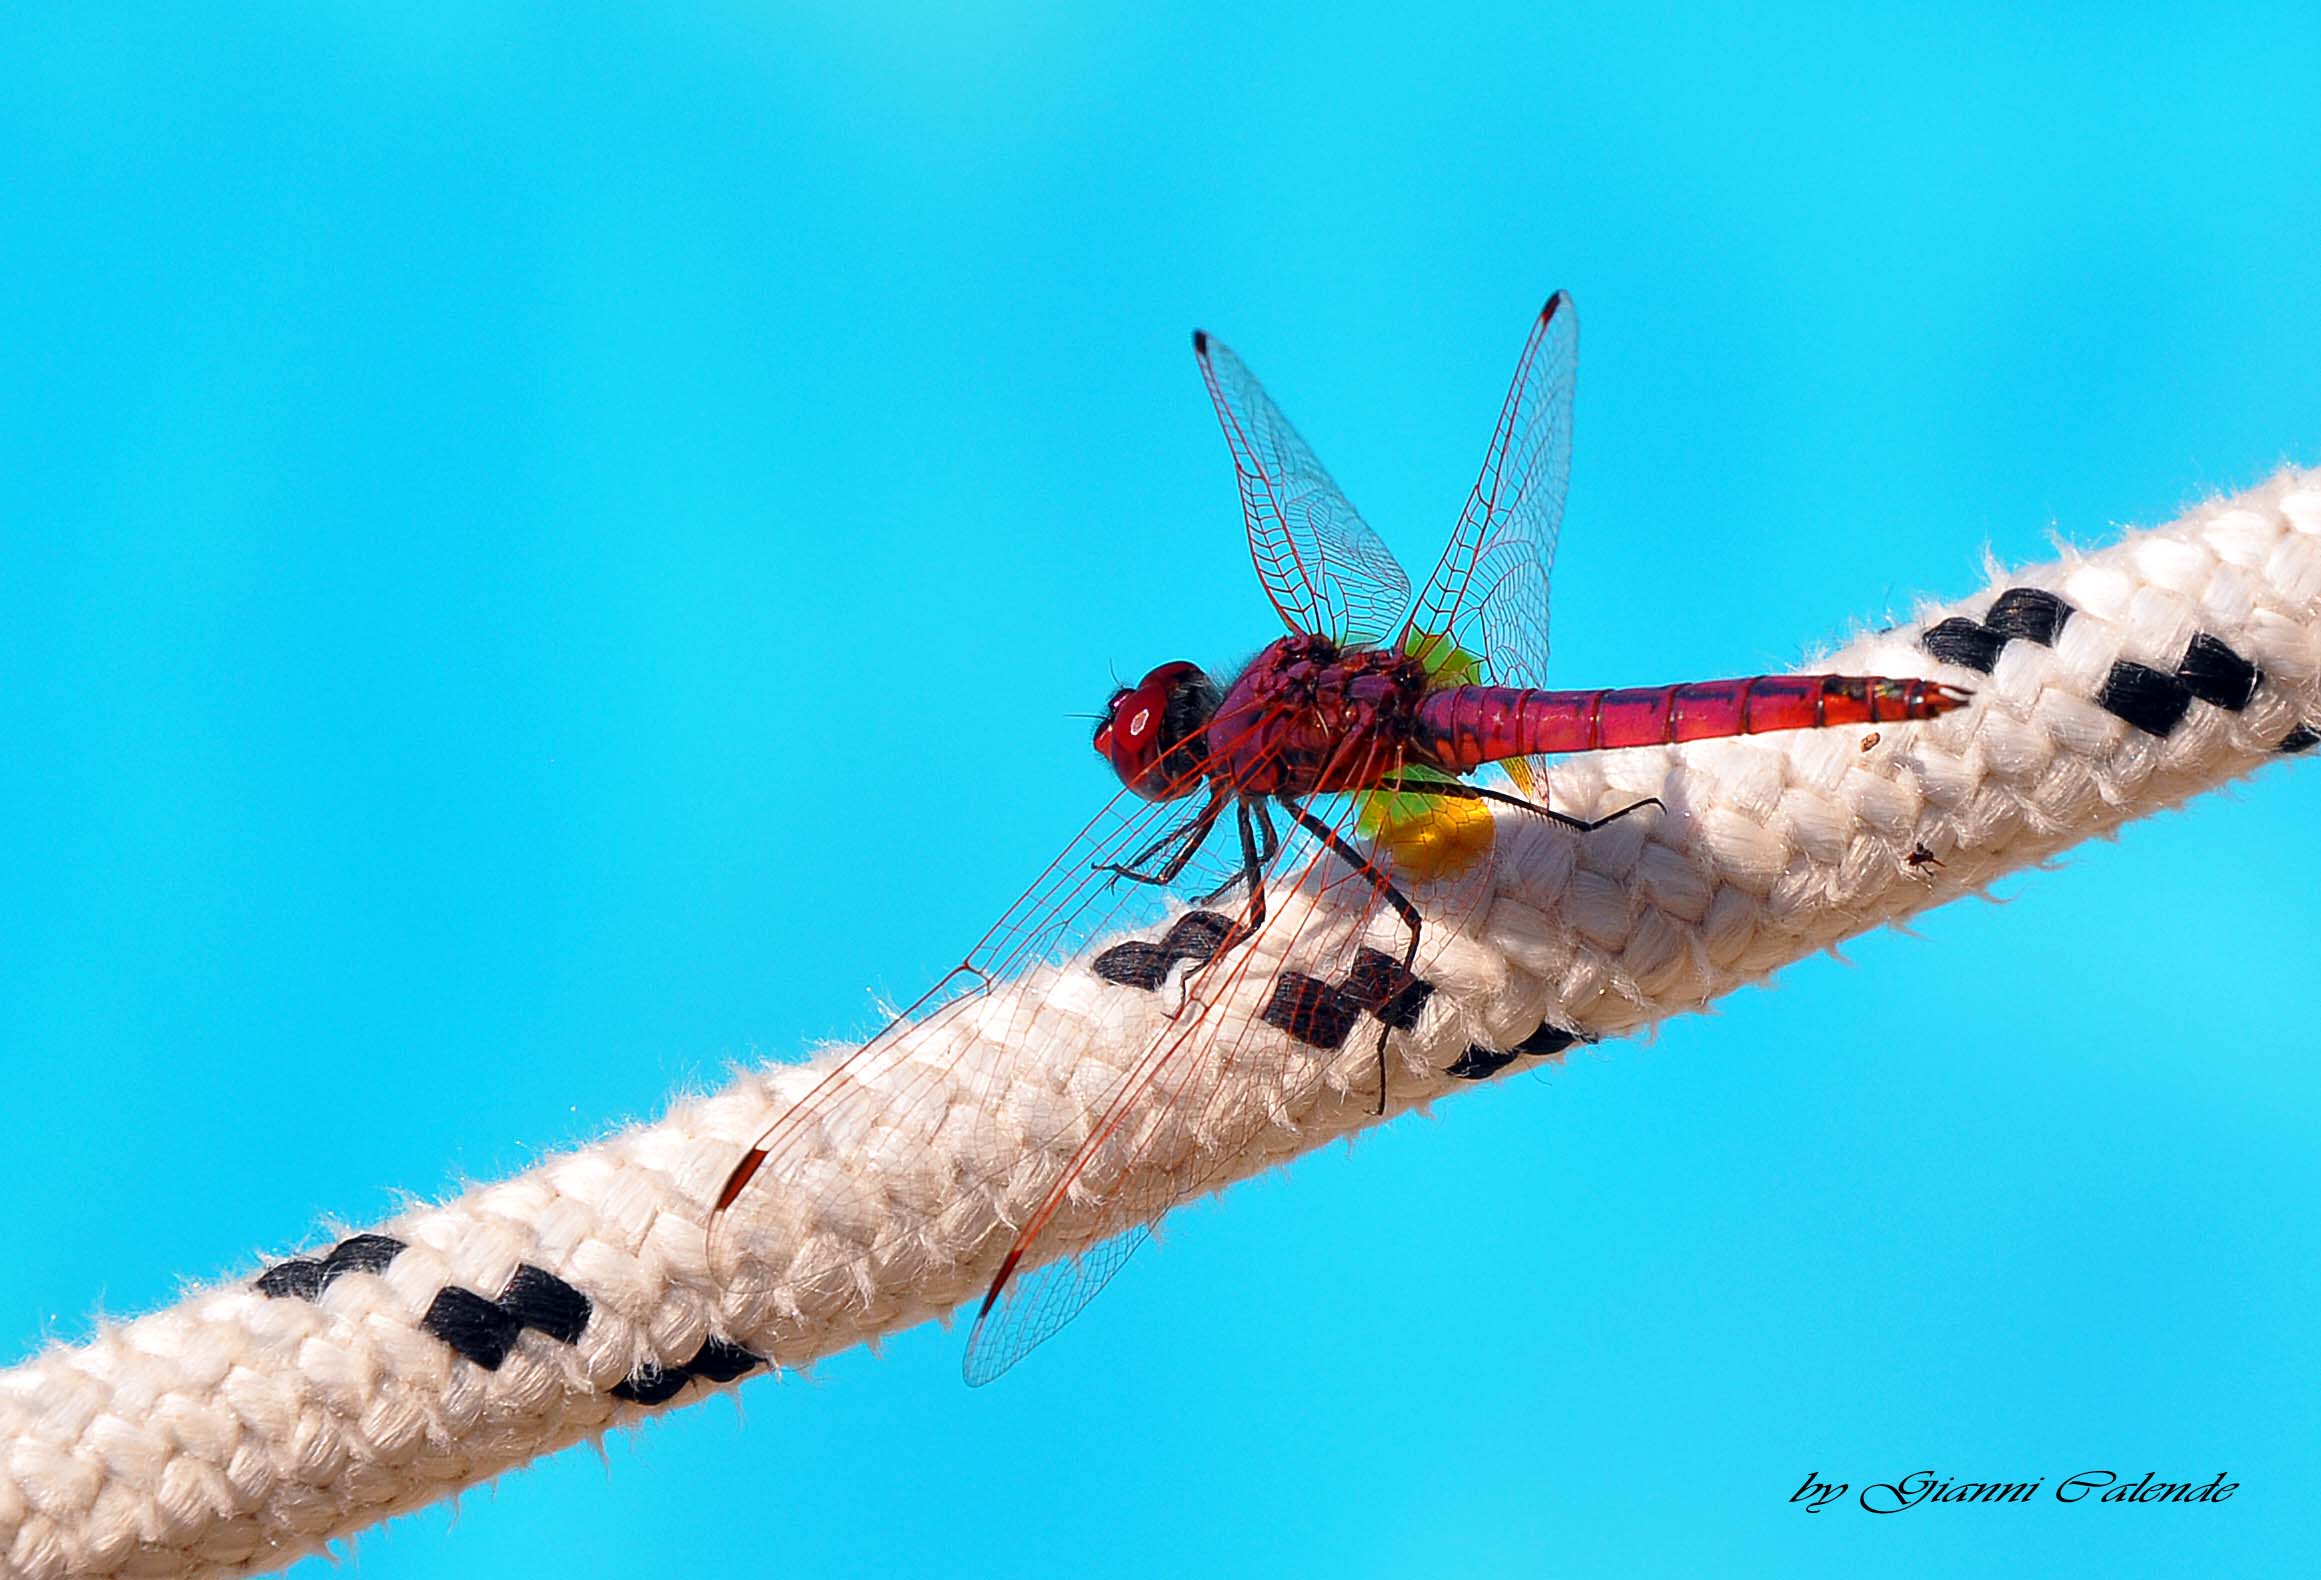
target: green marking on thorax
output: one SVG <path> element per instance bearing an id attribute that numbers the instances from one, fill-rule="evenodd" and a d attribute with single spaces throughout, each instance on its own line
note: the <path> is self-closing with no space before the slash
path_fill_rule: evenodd
<path id="1" fill-rule="evenodd" d="M 1458 646 L 1449 633 L 1420 633 L 1414 630 L 1405 635 L 1401 646 L 1405 654 L 1418 658 L 1431 681 L 1442 686 L 1480 683 L 1482 669 L 1481 659 Z"/>
<path id="2" fill-rule="evenodd" d="M 1414 630 L 1405 634 L 1400 647 L 1406 655 L 1417 658 L 1433 685 L 1448 686 L 1480 683 L 1482 668 L 1479 658 L 1463 649 L 1446 633 L 1420 633 Z M 1386 829 L 1424 817 L 1441 804 L 1440 798 L 1421 793 L 1372 791 L 1362 793 L 1356 828 L 1365 839 L 1377 840 Z M 1455 782 L 1452 776 L 1411 764 L 1400 771 L 1402 779 Z"/>

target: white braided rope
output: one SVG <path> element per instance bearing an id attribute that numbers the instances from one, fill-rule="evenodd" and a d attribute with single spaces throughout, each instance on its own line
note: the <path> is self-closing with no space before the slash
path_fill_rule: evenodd
<path id="1" fill-rule="evenodd" d="M 1006 994 L 1030 995 L 1048 1036 L 1048 1064 L 1002 1091 L 982 1089 L 995 1049 L 970 1049 L 914 1134 L 879 1121 L 825 1143 L 791 1188 L 745 1197 L 752 1255 L 781 1274 L 746 1301 L 708 1275 L 704 1208 L 741 1146 L 813 1081 L 818 1067 L 779 1067 L 514 1178 L 381 1226 L 402 1248 L 296 1294 L 223 1286 L 0 1374 L 0 1561 L 11 1575 L 237 1573 L 278 1566 L 341 1536 L 585 1437 L 645 1408 L 612 1392 L 627 1379 L 695 1375 L 691 1399 L 716 1385 L 704 1348 L 715 1337 L 794 1366 L 939 1314 L 980 1293 L 1020 1217 L 1038 1202 L 1153 1022 L 1161 996 L 1109 985 L 1077 966 L 1043 972 L 904 1049 L 870 1079 L 905 1080 L 947 1041 L 1002 1022 Z M 1853 934 L 1894 921 L 2261 766 L 2321 710 L 2321 473 L 2293 473 L 2107 549 L 2017 574 L 1917 625 L 1862 638 L 1813 667 L 1856 673 L 1929 674 L 1973 688 L 1975 705 L 1931 724 L 1784 734 L 1576 758 L 1558 770 L 1557 803 L 1583 815 L 1657 794 L 1669 814 L 1627 820 L 1587 837 L 1508 825 L 1490 910 L 1428 966 L 1435 988 L 1393 1086 L 1396 1112 L 1467 1084 L 1444 1073 L 1467 1047 L 1510 1048 L 1545 1021 L 1602 1039 L 1649 1027 Z M 1337 1056 L 1308 1109 L 1270 1113 L 1251 1097 L 1158 1167 L 1222 1184 L 1371 1123 L 1370 1040 L 1355 1036 Z M 2242 707 L 2195 699 L 2163 732 L 2127 721 L 2117 704 L 2122 661 L 2171 677 L 2202 634 L 2263 673 Z M 1920 640 L 1939 619 L 1983 616 L 2002 586 L 2047 589 L 2072 610 L 2052 642 L 2005 640 L 1988 674 L 1937 664 Z M 537 1316 L 484 1365 L 429 1326 L 450 1288 L 510 1303 L 520 1267 L 587 1303 L 572 1332 Z M 1921 844 L 1944 865 L 1912 865 Z"/>

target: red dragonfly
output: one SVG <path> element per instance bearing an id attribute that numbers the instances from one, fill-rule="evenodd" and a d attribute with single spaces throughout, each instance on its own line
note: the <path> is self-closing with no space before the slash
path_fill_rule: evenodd
<path id="1" fill-rule="evenodd" d="M 979 1308 L 965 1363 L 971 1383 L 995 1378 L 1085 1306 L 1168 1207 L 1203 1193 L 1251 1137 L 1331 1102 L 1386 1110 L 1396 1061 L 1389 1048 L 1428 1014 L 1428 965 L 1488 910 L 1492 848 L 1514 820 L 1571 839 L 1658 802 L 1646 801 L 1589 821 L 1546 805 L 1550 756 L 1791 729 L 1928 720 L 1966 703 L 1966 692 L 1919 678 L 1772 675 L 1633 690 L 1547 691 L 1549 572 L 1569 471 L 1577 319 L 1563 292 L 1538 313 L 1459 526 L 1420 593 L 1250 373 L 1223 344 L 1196 332 L 1193 347 L 1233 457 L 1255 569 L 1288 631 L 1225 682 L 1184 661 L 1162 665 L 1114 694 L 1093 739 L 1124 787 L 943 982 L 819 1080 L 750 1146 L 724 1183 L 712 1215 L 711 1264 L 728 1280 L 746 1279 L 755 1247 L 783 1262 L 755 1272 L 794 1301 L 802 1284 L 868 1294 L 860 1247 L 824 1263 L 797 1245 L 824 1213 L 859 1203 L 843 1150 L 860 1136 L 942 1149 L 954 1198 L 987 1195 L 1016 1231 Z M 1056 1016 L 1036 1012 L 1072 972 L 1106 993 L 1168 995 L 1127 1008 L 1143 1051 L 1086 1102 L 1057 1104 L 1056 1134 L 1031 1138 L 1058 1166 L 1027 1215 L 1021 1205 L 1025 1119 L 984 1147 L 974 1129 L 997 1122 L 957 1094 L 962 1059 L 976 1057 L 978 1091 L 1008 1090 L 1023 1070 L 1047 1069 Z M 869 1260 L 927 1261 L 933 1252 L 904 1229 L 879 1229 Z M 1099 933 L 1167 924 L 1158 940 L 1131 939 L 1074 965 L 1064 958 Z M 736 1222 L 780 1216 L 785 1194 L 803 1209 L 788 1240 Z M 1508 788 L 1469 782 L 1484 765 L 1499 765 Z M 1366 1010 L 1376 1036 L 1350 1030 Z M 1043 971 L 1053 980 L 999 991 Z"/>

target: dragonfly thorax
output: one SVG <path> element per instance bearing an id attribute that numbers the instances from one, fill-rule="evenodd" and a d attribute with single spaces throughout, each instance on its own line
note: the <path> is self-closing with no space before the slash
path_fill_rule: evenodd
<path id="1" fill-rule="evenodd" d="M 1148 800 L 1170 800 L 1189 794 L 1203 781 L 1207 758 L 1201 731 L 1221 701 L 1216 683 L 1191 662 L 1177 661 L 1154 668 L 1137 684 L 1116 689 L 1094 737 L 1095 749 L 1109 761 L 1125 785 Z"/>

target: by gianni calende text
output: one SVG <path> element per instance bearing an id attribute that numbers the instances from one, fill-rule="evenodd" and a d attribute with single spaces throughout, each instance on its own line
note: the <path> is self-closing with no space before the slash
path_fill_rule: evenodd
<path id="1" fill-rule="evenodd" d="M 1877 1514 L 1890 1514 L 1927 1505 L 1973 1503 L 2029 1503 L 2047 1496 L 2062 1504 L 2223 1503 L 2240 1487 L 2222 1472 L 2206 1483 L 2163 1481 L 2152 1471 L 2135 1481 L 2109 1470 L 2088 1470 L 2048 1485 L 2045 1477 L 2020 1482 L 1953 1480 L 1924 1469 L 1891 1481 L 1865 1485 L 1854 1495 L 1860 1509 Z M 1853 1488 L 1845 1481 L 1824 1481 L 1817 1472 L 1810 1474 L 1789 1501 L 1813 1514 L 1846 1497 Z"/>

